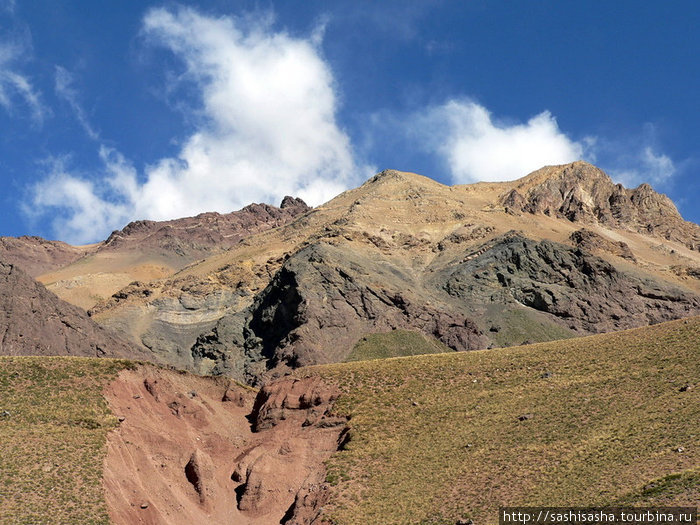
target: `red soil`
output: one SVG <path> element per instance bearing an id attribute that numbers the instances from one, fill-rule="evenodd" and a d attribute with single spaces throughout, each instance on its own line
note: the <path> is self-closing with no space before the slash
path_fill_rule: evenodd
<path id="1" fill-rule="evenodd" d="M 204 378 L 143 365 L 135 371 L 123 371 L 104 393 L 112 410 L 122 420 L 118 429 L 109 434 L 104 469 L 104 483 L 110 516 L 115 524 L 237 524 L 246 525 L 315 523 L 326 498 L 324 462 L 337 448 L 346 421 L 327 416 L 336 392 L 316 380 L 282 379 L 263 389 L 254 404 L 255 392 L 222 379 Z M 264 429 L 253 433 L 252 427 Z"/>

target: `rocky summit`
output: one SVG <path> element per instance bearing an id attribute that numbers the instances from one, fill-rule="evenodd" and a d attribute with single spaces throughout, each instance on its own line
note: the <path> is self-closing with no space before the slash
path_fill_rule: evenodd
<path id="1" fill-rule="evenodd" d="M 302 366 L 345 361 L 368 335 L 416 332 L 433 348 L 464 351 L 567 338 L 652 324 L 700 313 L 700 226 L 684 221 L 671 201 L 645 184 L 628 190 L 587 162 L 545 167 L 514 182 L 446 186 L 416 174 L 387 170 L 313 210 L 297 199 L 285 198 L 280 208 L 255 204 L 228 215 L 212 213 L 165 222 L 133 222 L 81 256 L 50 261 L 38 279 L 62 298 L 88 309 L 93 321 L 129 340 L 151 359 L 203 374 L 221 374 L 255 385 Z"/>

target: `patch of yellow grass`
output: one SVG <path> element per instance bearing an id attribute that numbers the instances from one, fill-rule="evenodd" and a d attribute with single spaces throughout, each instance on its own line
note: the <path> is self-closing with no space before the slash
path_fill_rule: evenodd
<path id="1" fill-rule="evenodd" d="M 497 523 L 497 508 L 508 505 L 588 506 L 613 504 L 640 492 L 650 481 L 685 472 L 696 472 L 700 465 L 700 317 L 623 332 L 496 350 L 431 355 L 320 366 L 301 370 L 296 373 L 319 375 L 339 385 L 344 392 L 335 410 L 350 416 L 351 438 L 346 448 L 328 462 L 329 479 L 334 485 L 334 498 L 324 514 L 336 524 L 449 524 L 467 515 L 479 523 Z M 700 477 L 684 475 L 682 489 L 672 502 L 693 505 Z"/>
<path id="2" fill-rule="evenodd" d="M 107 432 L 117 425 L 117 420 L 110 412 L 102 395 L 103 388 L 116 377 L 119 371 L 132 365 L 126 361 L 103 359 L 60 357 L 0 357 L 0 524 L 86 524 L 109 523 L 102 487 L 102 467 Z"/>

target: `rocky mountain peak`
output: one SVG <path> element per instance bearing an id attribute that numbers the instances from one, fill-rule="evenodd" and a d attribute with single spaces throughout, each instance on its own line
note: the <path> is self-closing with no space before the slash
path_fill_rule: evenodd
<path id="1" fill-rule="evenodd" d="M 364 183 L 358 190 L 369 190 L 381 188 L 398 188 L 404 190 L 426 188 L 444 188 L 444 186 L 436 181 L 425 176 L 409 172 L 405 172 L 392 169 L 386 169 L 373 176 Z"/>
<path id="2" fill-rule="evenodd" d="M 700 248 L 700 227 L 683 220 L 673 203 L 667 196 L 656 192 L 649 184 L 641 184 L 637 189 L 627 189 L 621 184 L 615 184 L 604 171 L 586 162 L 578 161 L 570 164 L 545 167 L 515 182 L 514 187 L 500 197 L 500 203 L 508 212 L 517 214 L 521 213 L 540 214 L 567 219 L 572 222 L 599 223 L 609 227 L 619 228 L 646 233 L 681 242 L 693 249 Z"/>
<path id="3" fill-rule="evenodd" d="M 214 212 L 203 213 L 196 216 L 164 221 L 139 220 L 130 223 L 121 230 L 114 231 L 104 243 L 100 246 L 99 250 L 127 249 L 140 251 L 163 250 L 174 252 L 186 259 L 198 258 L 234 245 L 246 236 L 285 224 L 298 215 L 305 213 L 311 209 L 302 199 L 286 196 L 279 207 L 263 204 L 253 203 L 237 211 L 225 214 Z"/>
<path id="4" fill-rule="evenodd" d="M 301 198 L 297 198 L 289 196 L 285 196 L 281 202 L 280 209 L 297 208 L 307 212 L 310 208 Z"/>

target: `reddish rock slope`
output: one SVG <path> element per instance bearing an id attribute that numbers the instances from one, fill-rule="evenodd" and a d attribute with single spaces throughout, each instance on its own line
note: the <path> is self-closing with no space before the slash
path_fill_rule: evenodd
<path id="1" fill-rule="evenodd" d="M 255 399 L 255 391 L 222 379 L 202 378 L 147 366 L 123 372 L 105 394 L 111 408 L 121 419 L 120 427 L 109 435 L 104 474 L 106 496 L 111 518 L 115 524 L 148 524 L 189 525 L 195 523 L 257 525 L 280 523 L 301 525 L 315 522 L 326 497 L 324 461 L 338 448 L 346 420 L 329 416 L 330 407 L 338 394 L 336 390 L 325 385 L 317 378 L 280 380 L 264 388 Z"/>
<path id="2" fill-rule="evenodd" d="M 156 221 L 142 220 L 129 223 L 124 229 L 113 232 L 99 247 L 98 252 L 131 251 L 173 253 L 189 259 L 197 258 L 223 250 L 236 244 L 247 236 L 286 224 L 295 217 L 311 209 L 300 199 L 287 196 L 283 200 L 279 208 L 266 204 L 251 204 L 239 210 L 226 214 L 211 212 L 201 214 L 196 216 L 165 221 Z"/>
<path id="3" fill-rule="evenodd" d="M 61 300 L 38 283 L 17 266 L 0 261 L 0 355 L 69 355 L 95 357 L 123 357 L 137 359 L 144 359 L 150 357 L 146 351 L 125 341 L 115 334 L 91 320 L 84 311 Z"/>
<path id="4" fill-rule="evenodd" d="M 0 237 L 0 260 L 20 266 L 25 272 L 34 277 L 47 273 L 72 263 L 87 253 L 94 250 L 94 247 L 86 247 L 72 246 L 60 241 L 51 241 L 35 236 L 24 236 L 20 237 Z"/>

